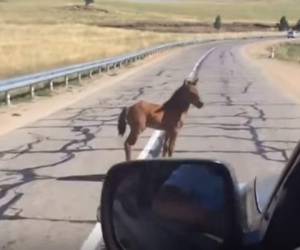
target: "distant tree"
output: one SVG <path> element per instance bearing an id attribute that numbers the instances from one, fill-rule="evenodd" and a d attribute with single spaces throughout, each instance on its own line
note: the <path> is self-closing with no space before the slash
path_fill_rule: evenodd
<path id="1" fill-rule="evenodd" d="M 282 16 L 280 20 L 279 26 L 279 30 L 282 31 L 288 30 L 289 29 L 289 25 L 287 20 L 285 16 Z"/>
<path id="2" fill-rule="evenodd" d="M 218 15 L 215 20 L 213 25 L 215 29 L 220 30 L 222 25 L 221 19 L 220 15 Z"/>
<path id="3" fill-rule="evenodd" d="M 300 31 L 300 18 L 294 28 L 295 30 Z"/>
<path id="4" fill-rule="evenodd" d="M 95 2 L 93 1 L 95 0 L 84 0 L 85 4 L 86 7 Z"/>

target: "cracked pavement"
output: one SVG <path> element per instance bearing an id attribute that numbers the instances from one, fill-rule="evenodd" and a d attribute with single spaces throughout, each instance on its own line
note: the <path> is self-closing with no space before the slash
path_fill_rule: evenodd
<path id="1" fill-rule="evenodd" d="M 218 47 L 201 66 L 199 90 L 205 105 L 201 110 L 191 108 L 185 124 L 179 135 L 175 150 L 175 157 L 212 158 L 227 162 L 235 169 L 238 180 L 243 182 L 252 180 L 256 176 L 263 176 L 280 173 L 300 135 L 300 104 L 290 99 L 265 78 L 239 54 L 239 49 L 244 42 L 223 42 L 193 46 L 173 53 L 158 62 L 148 67 L 146 71 L 136 73 L 127 77 L 113 86 L 108 87 L 77 103 L 54 114 L 1 137 L 0 146 L 0 249 L 79 249 L 94 225 L 103 177 L 99 182 L 69 181 L 58 180 L 56 178 L 95 174 L 105 174 L 111 165 L 124 160 L 123 139 L 118 138 L 116 125 L 118 116 L 123 107 L 142 99 L 161 103 L 167 99 L 189 73 L 197 61 L 210 47 Z M 153 131 L 148 129 L 143 134 L 134 148 L 135 156 L 141 151 Z"/>
<path id="2" fill-rule="evenodd" d="M 200 111 L 193 109 L 189 114 L 189 118 L 181 133 L 176 149 L 176 157 L 198 157 L 218 159 L 232 166 L 235 170 L 239 181 L 244 182 L 250 181 L 256 176 L 263 176 L 280 173 L 289 156 L 299 139 L 300 129 L 299 104 L 291 100 L 274 85 L 266 80 L 259 71 L 241 56 L 240 46 L 235 46 L 231 45 L 221 46 L 207 59 L 200 72 L 200 91 L 205 104 L 204 109 Z"/>

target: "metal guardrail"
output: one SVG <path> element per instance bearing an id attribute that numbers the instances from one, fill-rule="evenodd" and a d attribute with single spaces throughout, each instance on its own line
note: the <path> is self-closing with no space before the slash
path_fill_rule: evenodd
<path id="1" fill-rule="evenodd" d="M 198 43 L 198 41 L 192 41 L 186 42 L 172 43 L 155 47 L 149 49 L 145 49 L 135 53 L 131 53 L 127 55 L 101 60 L 95 61 L 88 63 L 80 64 L 34 74 L 24 76 L 0 81 L 0 93 L 4 93 L 6 102 L 9 105 L 11 102 L 11 95 L 12 91 L 19 89 L 26 88 L 30 91 L 31 96 L 34 97 L 35 93 L 35 87 L 39 84 L 44 83 L 48 84 L 51 91 L 53 90 L 54 85 L 54 81 L 58 79 L 64 78 L 65 85 L 68 86 L 70 77 L 75 75 L 80 82 L 82 75 L 87 75 L 92 76 L 93 73 L 98 72 L 98 73 L 119 67 L 122 65 L 127 65 L 138 60 L 143 59 L 148 56 L 170 49 L 177 47 L 181 47 Z"/>

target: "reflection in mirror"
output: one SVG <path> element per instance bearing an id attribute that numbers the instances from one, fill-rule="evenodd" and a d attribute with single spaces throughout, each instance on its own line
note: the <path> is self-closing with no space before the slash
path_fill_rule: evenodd
<path id="1" fill-rule="evenodd" d="M 128 171 L 126 176 L 120 182 L 115 192 L 112 207 L 112 213 L 113 225 L 115 237 L 121 249 L 128 250 L 185 250 L 218 249 L 223 243 L 230 228 L 229 224 L 232 219 L 225 202 L 227 193 L 224 178 L 221 174 L 221 172 L 207 166 L 194 163 L 189 164 L 184 162 L 178 163 L 174 162 L 160 166 L 161 162 L 153 162 L 158 166 L 143 166 L 132 169 L 135 171 Z"/>

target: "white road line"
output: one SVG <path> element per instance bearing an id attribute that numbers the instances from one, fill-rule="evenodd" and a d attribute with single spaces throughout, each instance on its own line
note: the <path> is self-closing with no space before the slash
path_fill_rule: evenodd
<path id="1" fill-rule="evenodd" d="M 194 79 L 198 76 L 195 74 L 198 74 L 199 68 L 201 64 L 206 58 L 211 53 L 217 48 L 215 47 L 212 48 L 205 53 L 197 62 L 194 66 L 192 71 L 190 73 L 187 78 L 190 79 Z"/>
<path id="2" fill-rule="evenodd" d="M 101 245 L 104 245 L 102 236 L 102 232 L 101 225 L 98 221 L 94 227 L 92 231 L 89 235 L 88 237 L 83 244 L 81 248 L 81 250 L 99 250 L 101 249 Z"/>
<path id="3" fill-rule="evenodd" d="M 104 244 L 103 241 L 101 225 L 100 223 L 96 223 L 96 224 L 92 231 L 81 247 L 81 250 L 101 250 L 101 246 L 105 245 Z M 149 155 L 150 152 L 156 147 L 156 143 L 158 142 L 160 137 L 165 133 L 161 132 L 163 131 L 155 130 L 151 136 L 148 142 L 143 150 L 136 159 L 146 159 Z M 189 77 L 193 75 L 194 75 L 200 65 L 206 58 L 215 48 L 213 48 L 208 51 L 198 60 L 189 76 Z"/>
<path id="4" fill-rule="evenodd" d="M 104 246 L 102 234 L 101 224 L 98 221 L 92 231 L 84 242 L 81 248 L 81 250 L 101 250 L 101 246 Z M 158 130 L 155 130 L 151 136 L 149 140 L 143 150 L 136 159 L 146 159 L 149 155 L 150 151 L 154 149 L 159 139 L 163 134 L 163 132 Z"/>
<path id="5" fill-rule="evenodd" d="M 163 131 L 157 130 L 155 130 L 149 140 L 142 152 L 139 155 L 137 159 L 146 159 L 149 155 L 150 151 L 154 149 L 156 145 L 156 144 L 159 140 L 158 139 L 163 135 Z"/>

